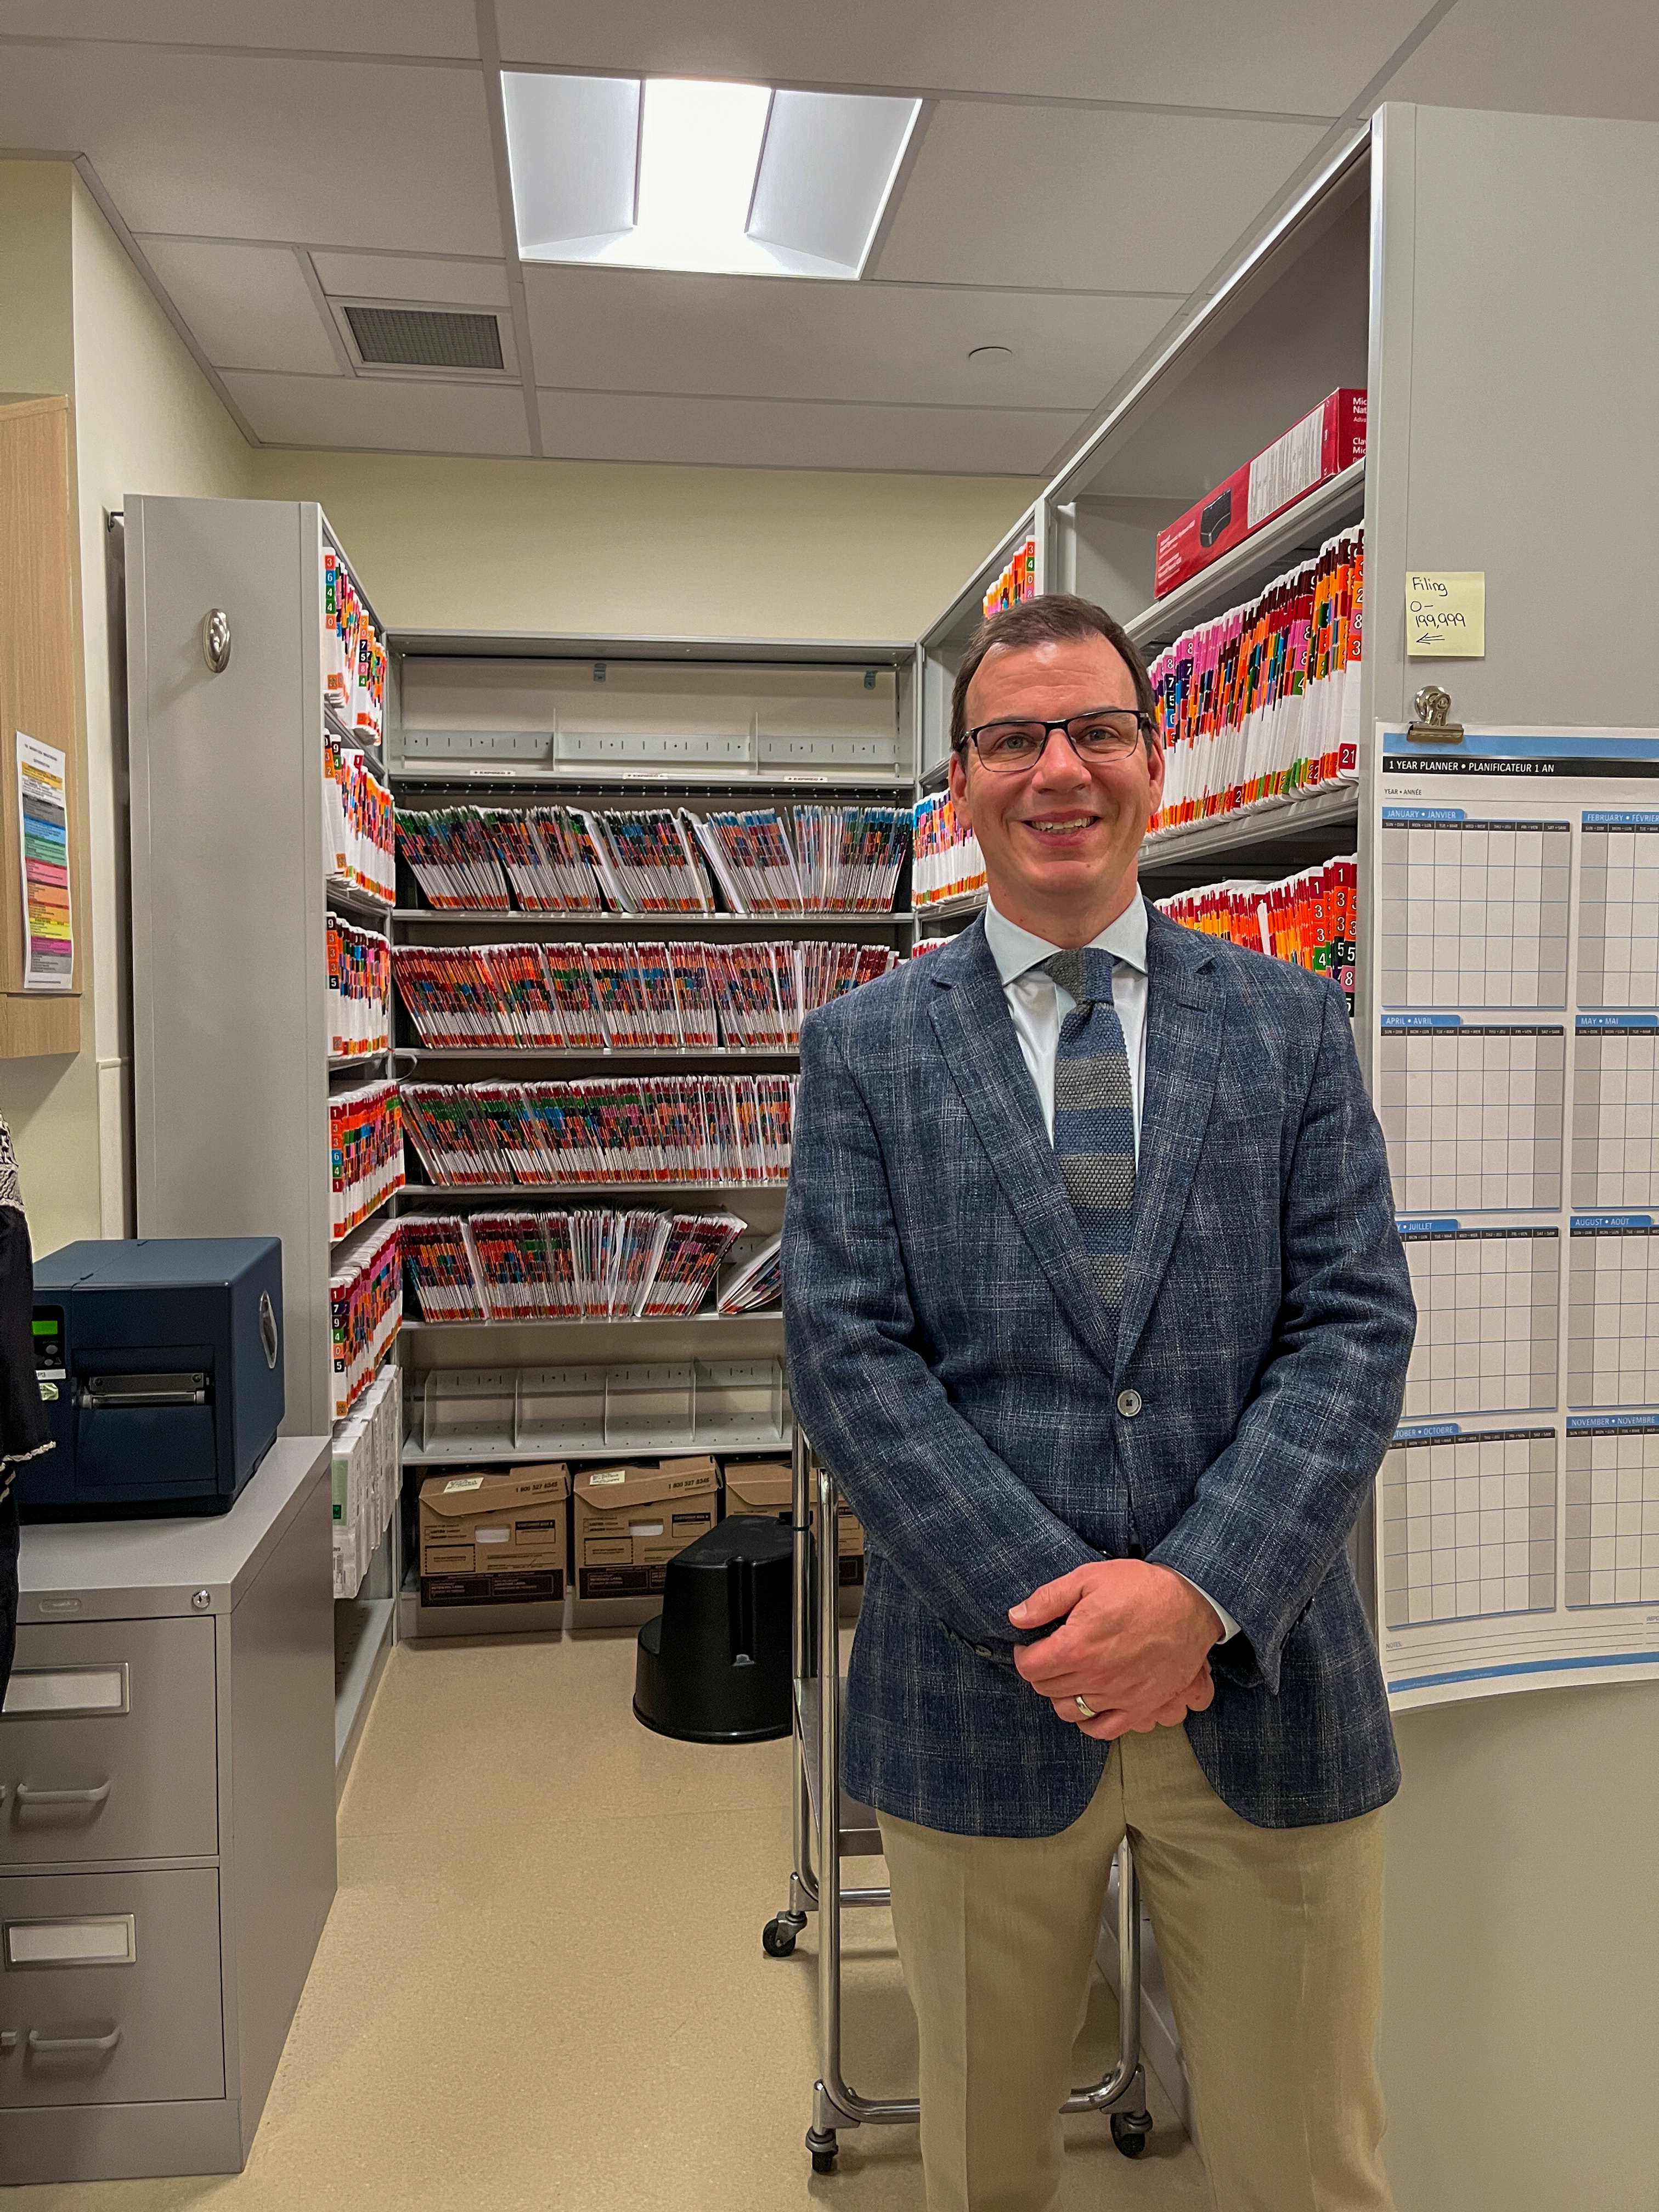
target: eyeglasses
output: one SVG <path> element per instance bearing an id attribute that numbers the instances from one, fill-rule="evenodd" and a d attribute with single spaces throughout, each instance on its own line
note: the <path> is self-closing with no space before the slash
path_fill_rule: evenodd
<path id="1" fill-rule="evenodd" d="M 966 732 L 964 743 L 973 746 L 983 768 L 999 775 L 1030 770 L 1043 755 L 1053 732 L 1062 731 L 1078 761 L 1086 768 L 1127 757 L 1153 729 L 1152 716 L 1139 710 L 1105 708 L 1059 720 L 996 720 Z"/>

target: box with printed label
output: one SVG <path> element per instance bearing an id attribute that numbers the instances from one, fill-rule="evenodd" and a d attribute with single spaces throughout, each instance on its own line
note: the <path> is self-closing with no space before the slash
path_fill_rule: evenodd
<path id="1" fill-rule="evenodd" d="M 661 1461 L 658 1465 L 628 1463 L 584 1469 L 573 1486 L 574 1544 L 577 1597 L 581 1600 L 661 1598 L 668 1560 L 716 1524 L 720 1473 L 712 1457 L 696 1455 Z"/>
<path id="2" fill-rule="evenodd" d="M 563 1462 L 548 1462 L 429 1478 L 422 1486 L 419 1501 L 420 1598 L 422 1607 L 559 1601 L 563 1598 L 567 1570 L 566 1516 L 570 1477 Z"/>
<path id="3" fill-rule="evenodd" d="M 1160 599 L 1221 557 L 1277 515 L 1365 455 L 1368 392 L 1362 387 L 1336 391 L 1158 535 L 1155 556 L 1154 598 Z"/>

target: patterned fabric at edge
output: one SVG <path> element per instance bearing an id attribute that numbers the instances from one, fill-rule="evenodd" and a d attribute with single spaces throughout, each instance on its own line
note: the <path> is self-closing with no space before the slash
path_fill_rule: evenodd
<path id="1" fill-rule="evenodd" d="M 1009 1607 L 1090 1559 L 1143 1557 L 1176 1570 L 1227 1610 L 1242 1631 L 1212 1655 L 1216 1701 L 1185 1728 L 1210 1786 L 1247 1822 L 1289 1828 L 1355 1818 L 1391 1798 L 1400 1779 L 1378 1657 L 1344 1545 L 1397 1420 L 1415 1317 L 1379 1129 L 1364 1091 L 1343 998 L 1328 980 L 1185 930 L 1148 911 L 1146 1089 L 1128 1265 L 1120 1306 L 1106 1303 L 981 921 L 922 959 L 805 1018 L 784 1243 L 785 1317 L 794 1408 L 867 1531 L 868 1581 L 847 1686 L 844 1780 L 875 1809 L 945 1833 L 1053 1836 L 1081 1815 L 1099 1783 L 1108 1749 L 1056 1717 L 1015 1672 Z"/>
<path id="2" fill-rule="evenodd" d="M 1054 1146 L 1103 1306 L 1121 1311 L 1134 1219 L 1135 1168 L 1133 1089 L 1124 1038 L 1113 1002 L 1113 959 L 1109 951 L 1092 947 L 1058 952 L 1042 964 L 1053 981 L 1078 1002 L 1060 1026 L 1054 1073 Z"/>
<path id="3" fill-rule="evenodd" d="M 53 1448 L 35 1371 L 32 1325 L 33 1304 L 32 1254 L 17 1164 L 8 1125 L 0 1118 L 0 1699 L 3 1699 L 15 1653 L 17 1601 L 18 1516 L 12 1486 L 19 1464 Z"/>

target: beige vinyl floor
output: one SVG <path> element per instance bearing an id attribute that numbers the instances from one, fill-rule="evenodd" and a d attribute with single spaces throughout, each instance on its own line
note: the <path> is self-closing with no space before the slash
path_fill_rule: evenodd
<path id="1" fill-rule="evenodd" d="M 632 1718 L 633 1639 L 628 1636 L 401 1646 L 391 1656 L 339 1812 L 339 1888 L 245 2173 L 231 2177 L 22 2188 L 5 2193 L 7 2212 L 178 2212 L 197 2205 L 231 2212 L 770 2212 L 816 2203 L 839 2212 L 924 2212 L 917 2136 L 908 2127 L 846 2134 L 838 2173 L 815 2179 L 803 2146 L 815 2075 L 816 1921 L 786 1962 L 763 1957 L 761 1926 L 787 1899 L 791 1746 L 706 1748 L 663 1741 Z M 1140 2162 L 1123 2160 L 1100 2119 L 1069 2120 L 1065 2212 L 1195 2212 L 1211 2203 L 1200 2164 L 1152 2080 L 1153 2137 Z M 865 2094 L 915 2092 L 915 2031 L 884 1912 L 846 1916 L 845 2030 L 848 2079 Z M 1098 2075 L 1115 2051 L 1115 2007 L 1100 1984 L 1078 2058 Z"/>

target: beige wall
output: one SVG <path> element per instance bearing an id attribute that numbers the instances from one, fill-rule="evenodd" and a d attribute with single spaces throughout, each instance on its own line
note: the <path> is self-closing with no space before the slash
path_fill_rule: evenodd
<path id="1" fill-rule="evenodd" d="M 93 1009 L 100 963 L 82 898 L 82 909 L 73 915 L 82 985 L 82 1048 L 79 1054 L 0 1061 L 0 1106 L 15 1140 L 34 1250 L 41 1253 L 74 1237 L 99 1235 L 99 1132 Z M 64 164 L 0 161 L 0 393 L 9 398 L 73 393 L 74 382 L 71 170 Z"/>
<path id="2" fill-rule="evenodd" d="M 385 622 L 399 628 L 909 641 L 931 623 L 1041 487 L 1008 477 L 951 478 L 599 463 L 425 459 L 264 451 L 253 456 L 257 496 L 316 499 L 325 507 Z"/>
<path id="3" fill-rule="evenodd" d="M 1399 2212 L 1650 2212 L 1659 2204 L 1659 2115 L 1652 2081 L 1659 2045 L 1659 1685 L 1638 1684 L 1505 1695 L 1399 1716 L 1396 1723 L 1405 1781 L 1389 1816 L 1382 2068 L 1390 2113 L 1384 2151 Z"/>
<path id="4" fill-rule="evenodd" d="M 125 675 L 118 636 L 112 638 L 106 511 L 118 509 L 128 491 L 245 495 L 252 455 L 69 163 L 0 161 L 0 391 L 9 396 L 62 393 L 71 398 L 80 538 L 91 869 L 76 923 L 83 980 L 82 1049 L 77 1056 L 0 1062 L 0 1102 L 16 1140 L 35 1250 L 42 1253 L 73 1238 L 121 1234 L 131 1226 L 125 1139 L 130 1009 L 126 1002 L 125 775 L 121 705 Z"/>
<path id="5" fill-rule="evenodd" d="M 100 1154 L 101 1231 L 110 1237 L 132 1230 L 130 1110 L 131 1028 L 124 641 L 119 635 L 120 605 L 112 595 L 112 546 L 107 519 L 131 493 L 199 496 L 246 496 L 251 489 L 251 452 L 77 176 L 72 177 L 75 394 L 86 662 L 93 928 L 98 955 L 91 1042 L 95 1053 Z"/>

